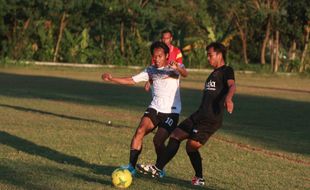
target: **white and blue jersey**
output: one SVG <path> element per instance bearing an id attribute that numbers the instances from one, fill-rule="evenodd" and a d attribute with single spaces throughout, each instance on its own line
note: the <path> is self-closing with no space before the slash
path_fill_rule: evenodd
<path id="1" fill-rule="evenodd" d="M 162 113 L 181 113 L 181 102 L 179 85 L 180 81 L 180 74 L 176 71 L 168 66 L 164 67 L 158 68 L 154 66 L 148 66 L 145 70 L 138 74 L 132 77 L 135 83 L 152 80 L 153 84 L 152 93 L 152 101 L 149 107 L 154 109 Z"/>

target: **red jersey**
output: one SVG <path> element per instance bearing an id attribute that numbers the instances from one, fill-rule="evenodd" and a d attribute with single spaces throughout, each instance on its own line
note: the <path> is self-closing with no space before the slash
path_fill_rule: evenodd
<path id="1" fill-rule="evenodd" d="M 183 60 L 182 57 L 182 53 L 179 48 L 176 47 L 172 45 L 170 45 L 169 50 L 170 48 L 168 62 L 169 64 L 171 61 L 175 61 L 179 63 L 180 64 L 182 64 Z"/>

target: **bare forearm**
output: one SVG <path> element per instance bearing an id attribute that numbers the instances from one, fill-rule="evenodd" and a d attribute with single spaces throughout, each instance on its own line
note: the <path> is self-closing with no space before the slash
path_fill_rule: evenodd
<path id="1" fill-rule="evenodd" d="M 177 67 L 177 71 L 179 72 L 182 77 L 187 77 L 188 75 L 188 74 L 187 70 L 183 67 L 179 67 L 181 66 Z"/>
<path id="2" fill-rule="evenodd" d="M 236 86 L 234 80 L 228 80 L 228 87 L 229 89 L 225 99 L 225 105 L 228 112 L 229 113 L 231 114 L 232 113 L 234 108 L 234 104 L 232 100 L 234 94 L 236 90 Z"/>
<path id="3" fill-rule="evenodd" d="M 133 79 L 131 78 L 133 77 L 111 77 L 113 76 L 109 73 L 103 73 L 101 77 L 102 79 L 102 80 L 116 83 L 120 84 L 129 85 L 134 85 L 135 83 Z"/>
<path id="4" fill-rule="evenodd" d="M 228 93 L 227 94 L 226 99 L 228 99 L 232 100 L 234 94 L 236 90 L 236 85 L 235 84 L 231 84 L 229 87 Z"/>
<path id="5" fill-rule="evenodd" d="M 178 62 L 174 61 L 173 60 L 170 64 L 170 67 L 174 69 L 179 72 L 182 77 L 187 77 L 188 73 L 185 67 L 182 67 Z"/>
<path id="6" fill-rule="evenodd" d="M 110 80 L 110 81 L 118 84 L 129 85 L 134 85 L 135 83 L 132 78 L 133 77 L 112 77 Z"/>

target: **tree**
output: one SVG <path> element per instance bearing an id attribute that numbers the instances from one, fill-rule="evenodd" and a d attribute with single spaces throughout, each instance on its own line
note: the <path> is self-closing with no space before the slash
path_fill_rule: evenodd
<path id="1" fill-rule="evenodd" d="M 306 54 L 308 46 L 309 34 L 310 7 L 310 1 L 296 0 L 298 1 L 290 1 L 286 4 L 287 16 L 282 19 L 282 24 L 283 28 L 282 32 L 286 37 L 285 41 L 284 43 L 288 44 L 289 48 L 289 62 L 286 68 L 287 71 L 291 71 L 294 66 L 298 67 L 299 72 L 303 72 L 305 68 L 305 62 Z M 298 52 L 301 52 L 299 58 L 298 57 Z M 299 62 L 300 63 L 297 65 L 293 63 Z"/>
<path id="2" fill-rule="evenodd" d="M 208 9 L 214 18 L 214 23 L 218 23 L 216 24 L 222 27 L 220 29 L 223 33 L 223 31 L 227 30 L 223 28 L 229 28 L 232 23 L 234 29 L 236 30 L 241 41 L 242 46 L 242 50 L 243 60 L 245 64 L 249 63 L 247 51 L 247 47 L 248 27 L 248 22 L 250 18 L 250 13 L 248 7 L 247 1 L 245 0 L 231 1 L 221 1 L 221 2 L 214 0 L 209 0 L 208 3 L 209 7 Z M 219 23 L 223 23 L 222 25 Z M 225 34 L 228 35 L 230 34 Z"/>

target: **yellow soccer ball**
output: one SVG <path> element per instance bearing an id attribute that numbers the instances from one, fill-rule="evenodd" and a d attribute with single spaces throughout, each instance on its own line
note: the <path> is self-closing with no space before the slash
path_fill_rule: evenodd
<path id="1" fill-rule="evenodd" d="M 115 187 L 122 188 L 126 188 L 130 186 L 132 182 L 132 176 L 130 171 L 126 169 L 119 168 L 115 170 L 114 170 L 112 174 L 112 182 Z"/>

